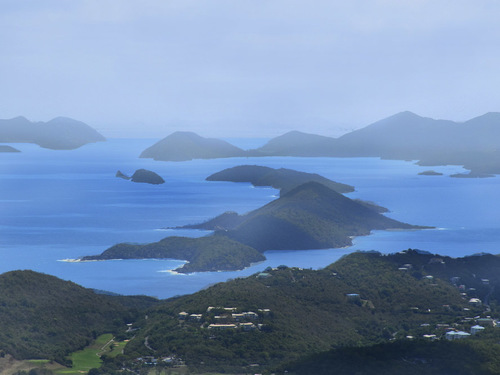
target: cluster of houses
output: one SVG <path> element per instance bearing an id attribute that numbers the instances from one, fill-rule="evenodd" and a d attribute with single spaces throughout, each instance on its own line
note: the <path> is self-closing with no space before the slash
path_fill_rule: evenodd
<path id="1" fill-rule="evenodd" d="M 270 309 L 257 309 L 258 313 L 251 311 L 238 312 L 239 309 L 234 307 L 219 307 L 209 306 L 205 314 L 181 312 L 178 315 L 179 320 L 183 321 L 198 322 L 203 323 L 201 327 L 212 330 L 226 330 L 239 329 L 245 331 L 250 331 L 261 330 L 264 325 L 260 323 L 261 317 L 269 316 L 271 312 Z"/>
<path id="2" fill-rule="evenodd" d="M 485 330 L 485 327 L 500 327 L 500 321 L 496 321 L 489 316 L 485 318 L 481 318 L 479 315 L 473 318 L 471 317 L 464 318 L 462 322 L 465 326 L 476 323 L 470 328 L 470 332 L 467 332 L 451 327 L 447 324 L 438 324 L 436 328 L 441 328 L 447 330 L 443 337 L 449 340 L 455 340 L 469 337 Z M 450 279 L 451 283 L 458 288 L 462 297 L 467 300 L 468 298 L 468 303 L 471 307 L 481 307 L 484 303 L 478 298 L 475 297 L 469 298 L 475 294 L 476 288 L 467 288 L 466 285 L 460 283 L 460 277 L 457 276 Z M 414 267 L 410 264 L 405 264 L 398 268 L 402 271 L 409 271 Z M 434 340 L 439 338 L 436 334 L 424 334 L 423 338 Z M 441 258 L 432 258 L 429 263 L 445 263 Z M 489 285 L 489 279 L 482 278 L 480 280 L 483 285 Z M 434 276 L 428 275 L 425 278 L 432 281 Z M 470 308 L 464 308 L 464 311 L 470 311 Z M 429 326 L 429 324 L 422 324 L 422 326 Z M 407 336 L 407 338 L 413 338 L 413 336 Z"/>

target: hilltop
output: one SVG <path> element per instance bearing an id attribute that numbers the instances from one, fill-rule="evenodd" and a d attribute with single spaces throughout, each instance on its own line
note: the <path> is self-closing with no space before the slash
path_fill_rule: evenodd
<path id="1" fill-rule="evenodd" d="M 16 117 L 16 118 L 5 120 L 0 120 L 0 142 L 11 143 L 33 143 L 45 148 L 57 150 L 66 150 L 75 149 L 89 143 L 105 141 L 104 137 L 85 123 L 72 119 L 64 117 L 58 117 L 46 122 L 32 122 L 23 117 Z"/>
<path id="2" fill-rule="evenodd" d="M 102 333 L 124 330 L 125 324 L 137 319 L 137 311 L 151 306 L 154 300 L 148 297 L 119 297 L 97 294 L 72 282 L 61 280 L 55 277 L 31 271 L 13 271 L 0 275 L 0 351 L 8 353 L 18 359 L 37 358 L 53 359 L 61 363 L 65 363 L 65 355 L 86 345 Z"/>
<path id="3" fill-rule="evenodd" d="M 278 199 L 260 208 L 243 215 L 236 215 L 232 213 L 227 213 L 199 225 L 191 225 L 186 227 L 219 231 L 224 235 L 261 251 L 272 250 L 300 250 L 342 247 L 350 245 L 352 236 L 368 235 L 371 230 L 398 229 L 422 229 L 422 227 L 402 223 L 384 216 L 362 203 L 352 200 L 333 190 L 317 182 L 309 182 L 299 186 L 284 194 Z"/>
<path id="4" fill-rule="evenodd" d="M 178 131 L 159 141 L 150 147 L 144 150 L 140 155 L 141 158 L 151 158 L 155 160 L 168 161 L 185 161 L 195 159 L 202 159 L 223 158 L 247 156 L 245 151 L 222 140 L 210 138 L 205 138 L 191 132 L 184 132 Z"/>

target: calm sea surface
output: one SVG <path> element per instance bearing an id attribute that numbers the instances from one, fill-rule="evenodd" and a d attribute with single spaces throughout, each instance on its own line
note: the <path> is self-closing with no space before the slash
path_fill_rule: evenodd
<path id="1" fill-rule="evenodd" d="M 268 267 L 282 264 L 307 268 L 321 268 L 333 262 L 343 255 L 358 250 L 376 250 L 387 253 L 403 250 L 411 247 L 451 256 L 462 256 L 482 252 L 500 253 L 500 181 L 499 177 L 482 179 L 456 179 L 448 176 L 464 170 L 457 166 L 433 167 L 435 171 L 443 172 L 445 176 L 418 176 L 419 172 L 431 168 L 418 166 L 411 162 L 382 160 L 374 158 L 238 158 L 181 162 L 160 162 L 137 158 L 141 151 L 156 141 L 152 140 L 111 139 L 105 142 L 88 145 L 74 151 L 54 151 L 27 144 L 15 144 L 21 153 L 0 153 L 0 272 L 21 269 L 30 269 L 73 281 L 84 286 L 124 294 L 145 294 L 162 298 L 194 292 L 215 283 L 252 274 Z M 96 254 L 119 242 L 145 243 L 159 240 L 171 235 L 202 236 L 208 233 L 194 230 L 168 230 L 163 228 L 201 222 L 229 210 L 243 213 L 261 206 L 277 198 L 277 191 L 270 188 L 254 188 L 245 183 L 206 182 L 205 178 L 212 173 L 240 164 L 255 164 L 318 173 L 333 180 L 353 185 L 357 190 L 347 196 L 373 201 L 390 209 L 388 216 L 404 222 L 437 227 L 433 230 L 413 231 L 377 231 L 369 236 L 356 238 L 351 248 L 303 251 L 270 251 L 265 254 L 268 260 L 241 271 L 179 275 L 168 272 L 184 263 L 176 260 L 126 260 L 72 263 L 61 260 Z M 138 168 L 150 169 L 161 175 L 167 182 L 158 186 L 135 183 L 115 177 L 117 170 L 130 175 Z M 263 140 L 231 140 L 240 146 L 257 147 Z"/>

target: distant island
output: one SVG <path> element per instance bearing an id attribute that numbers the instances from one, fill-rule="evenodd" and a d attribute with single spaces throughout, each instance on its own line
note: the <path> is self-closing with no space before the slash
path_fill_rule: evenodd
<path id="1" fill-rule="evenodd" d="M 471 171 L 470 173 L 459 173 L 450 175 L 450 177 L 457 178 L 483 178 L 494 177 L 494 175 L 492 174 L 484 173 L 480 173 Z"/>
<path id="2" fill-rule="evenodd" d="M 354 187 L 341 183 L 335 182 L 317 174 L 302 172 L 284 168 L 276 169 L 268 167 L 253 165 L 242 165 L 229 168 L 211 175 L 206 178 L 207 181 L 220 181 L 243 182 L 248 182 L 255 186 L 269 186 L 280 190 L 280 194 L 285 194 L 292 189 L 306 182 L 315 181 L 320 183 L 340 193 L 354 192 Z"/>
<path id="3" fill-rule="evenodd" d="M 500 113 L 488 113 L 461 123 L 448 120 L 437 120 L 425 117 L 406 111 L 376 122 L 358 130 L 353 131 L 338 138 L 334 138 L 295 131 L 290 132 L 270 140 L 262 147 L 250 150 L 243 150 L 222 140 L 203 138 L 193 133 L 183 132 L 174 133 L 144 151 L 140 156 L 162 160 L 181 160 L 241 157 L 295 156 L 300 157 L 376 157 L 399 160 L 415 160 L 421 165 L 431 166 L 436 165 L 461 165 L 473 172 L 468 177 L 486 177 L 493 174 L 500 174 L 500 151 L 495 140 L 500 139 Z"/>
<path id="4" fill-rule="evenodd" d="M 144 169 L 137 169 L 132 176 L 128 176 L 123 173 L 119 170 L 117 171 L 115 176 L 126 180 L 130 180 L 134 182 L 141 183 L 147 183 L 156 185 L 165 183 L 164 179 L 156 173 L 152 171 Z"/>
<path id="5" fill-rule="evenodd" d="M 433 170 L 428 170 L 418 173 L 418 175 L 431 176 L 442 176 L 443 174 L 444 173 L 437 172 Z"/>
<path id="6" fill-rule="evenodd" d="M 18 117 L 11 119 L 0 119 L 0 142 L 9 143 L 33 143 L 45 148 L 57 150 L 69 150 L 78 148 L 86 144 L 96 142 L 105 141 L 104 137 L 85 123 L 65 117 L 58 117 L 46 122 L 32 122 L 23 117 Z"/>
<path id="7" fill-rule="evenodd" d="M 0 145 L 0 152 L 11 153 L 17 153 L 21 151 L 11 146 L 7 145 Z"/>
<path id="8" fill-rule="evenodd" d="M 192 132 L 183 132 L 179 131 L 168 136 L 145 150 L 140 154 L 140 158 L 151 158 L 155 160 L 168 161 L 185 161 L 195 159 L 204 159 L 223 158 L 247 156 L 245 151 L 222 140 L 202 137 Z"/>
<path id="9" fill-rule="evenodd" d="M 204 223 L 185 226 L 182 228 L 190 228 L 212 230 L 214 234 L 199 238 L 169 237 L 155 243 L 136 245 L 123 243 L 113 246 L 99 255 L 82 257 L 84 261 L 95 260 L 124 259 L 167 258 L 190 261 L 175 271 L 180 272 L 194 272 L 228 270 L 238 270 L 265 259 L 262 253 L 268 250 L 303 250 L 344 247 L 352 244 L 352 236 L 368 235 L 371 230 L 400 229 L 406 230 L 427 228 L 404 223 L 385 217 L 379 212 L 380 207 L 352 200 L 316 181 L 310 181 L 293 188 L 274 201 L 258 209 L 242 215 L 232 212 L 225 213 Z"/>

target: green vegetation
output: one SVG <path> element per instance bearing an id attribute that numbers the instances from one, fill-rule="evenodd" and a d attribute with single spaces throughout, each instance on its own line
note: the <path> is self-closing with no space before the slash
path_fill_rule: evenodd
<path id="1" fill-rule="evenodd" d="M 118 332 L 125 329 L 125 324 L 136 319 L 141 301 L 145 301 L 143 307 L 151 307 L 151 298 L 144 299 L 131 297 L 131 301 L 123 304 L 127 297 L 117 297 L 101 295 L 70 282 L 61 280 L 55 277 L 30 271 L 14 271 L 0 275 L 0 346 L 0 351 L 6 352 L 18 359 L 50 359 L 66 365 L 71 364 L 65 357 L 71 352 L 85 347 L 99 335 L 105 332 Z"/>
<path id="2" fill-rule="evenodd" d="M 231 270 L 241 269 L 250 265 L 251 263 L 261 261 L 265 259 L 263 255 L 254 249 L 223 236 L 219 235 L 198 238 L 176 237 L 168 237 L 158 242 L 144 245 L 121 244 L 115 245 L 98 256 L 87 256 L 82 259 L 87 260 L 125 259 L 142 258 L 167 258 L 187 260 L 190 261 L 175 271 L 184 273 L 206 271 Z"/>
<path id="3" fill-rule="evenodd" d="M 240 371 L 252 364 L 259 364 L 265 368 L 299 358 L 305 354 L 327 350 L 332 347 L 357 346 L 383 342 L 393 338 L 402 338 L 421 328 L 421 324 L 429 324 L 434 328 L 438 323 L 452 324 L 459 320 L 467 304 L 456 287 L 439 279 L 431 281 L 402 271 L 395 265 L 379 254 L 356 253 L 348 256 L 333 265 L 318 271 L 283 267 L 268 271 L 269 277 L 263 278 L 254 276 L 219 284 L 195 294 L 165 301 L 148 312 L 148 319 L 139 323 L 143 328 L 126 347 L 126 355 L 134 357 L 142 355 L 177 356 L 183 359 L 190 368 L 202 371 Z M 206 311 L 210 306 L 236 308 L 236 312 L 256 312 L 259 316 L 254 324 L 261 324 L 260 329 L 247 332 L 240 329 L 217 330 L 207 328 L 216 320 L 215 316 L 224 316 L 222 309 Z M 179 312 L 202 315 L 199 320 L 179 319 Z M 146 337 L 153 353 L 144 345 Z M 478 314 L 477 310 L 471 309 L 469 314 Z"/>
<path id="4" fill-rule="evenodd" d="M 281 194 L 285 194 L 294 188 L 302 184 L 313 181 L 318 182 L 340 193 L 345 193 L 354 191 L 354 187 L 341 183 L 335 182 L 317 174 L 302 172 L 284 168 L 276 169 L 268 167 L 252 165 L 243 165 L 226 169 L 211 175 L 205 179 L 208 181 L 220 181 L 243 182 L 249 182 L 255 186 L 270 186 L 274 188 L 279 189 Z"/>
<path id="5" fill-rule="evenodd" d="M 466 340 L 458 341 L 437 340 L 432 342 L 421 340 L 402 340 L 390 343 L 385 343 L 364 347 L 357 347 L 341 348 L 318 354 L 282 367 L 275 372 L 281 374 L 286 370 L 289 375 L 327 375 L 332 374 L 332 368 L 339 375 L 363 374 L 368 375 L 419 375 L 423 374 L 434 375 L 472 375 L 476 374 L 487 375 L 500 374 L 500 332 L 491 332 L 488 336 L 484 335 L 472 337 Z"/>
<path id="6" fill-rule="evenodd" d="M 93 368 L 98 368 L 101 366 L 102 362 L 101 356 L 105 355 L 109 357 L 115 357 L 119 354 L 121 354 L 126 342 L 121 342 L 117 343 L 115 342 L 112 334 L 103 334 L 96 339 L 93 343 L 82 350 L 74 352 L 69 356 L 72 363 L 72 369 L 59 370 L 55 374 L 80 374 L 83 372 L 87 372 Z"/>
<path id="7" fill-rule="evenodd" d="M 31 308 L 36 309 L 38 316 L 29 323 L 1 314 L 2 357 L 23 347 L 28 356 L 58 347 L 56 353 L 69 353 L 87 346 L 84 350 L 73 353 L 65 363 L 73 368 L 59 371 L 45 360 L 25 366 L 11 367 L 21 375 L 49 375 L 51 370 L 60 373 L 118 374 L 125 368 L 140 374 L 237 373 L 260 373 L 325 374 L 334 369 L 337 374 L 418 374 L 498 374 L 500 367 L 500 329 L 492 327 L 492 319 L 500 317 L 500 257 L 484 254 L 462 258 L 450 258 L 410 249 L 396 254 L 384 255 L 374 252 L 349 254 L 328 267 L 318 271 L 282 266 L 245 278 L 217 284 L 200 292 L 155 303 L 146 297 L 129 297 L 99 295 L 68 282 L 29 271 L 12 272 L 0 276 L 3 294 L 0 306 L 8 306 L 27 320 Z M 92 325 L 98 320 L 119 332 L 125 316 L 130 318 L 129 333 L 122 329 L 113 343 L 111 334 L 100 335 L 94 325 L 93 338 L 82 338 L 86 331 L 80 326 L 82 317 L 92 311 Z M 487 325 L 483 332 L 463 340 L 450 342 L 443 339 L 447 329 L 468 331 L 476 324 Z M 51 323 L 50 318 L 56 322 L 49 327 L 56 333 L 39 332 L 38 319 L 45 326 Z M 65 341 L 57 335 L 56 325 L 64 325 Z M 140 314 L 136 308 L 142 305 L 151 307 Z M 482 304 L 471 304 L 469 298 L 481 299 Z M 46 301 L 51 308 L 44 307 L 38 299 Z M 71 308 L 64 303 L 69 297 Z M 70 344 L 76 349 L 68 351 Z M 85 342 L 79 347 L 74 343 Z"/>

